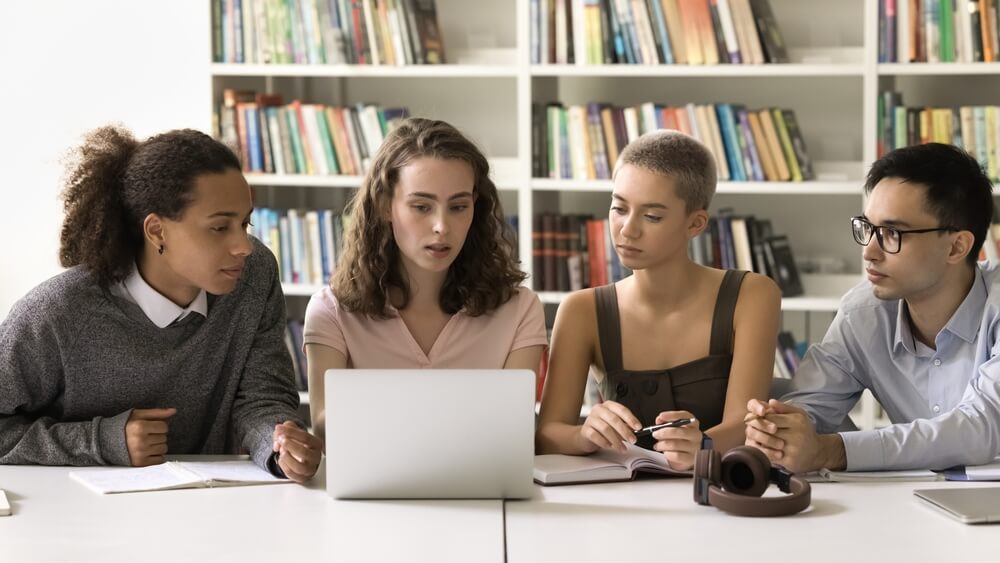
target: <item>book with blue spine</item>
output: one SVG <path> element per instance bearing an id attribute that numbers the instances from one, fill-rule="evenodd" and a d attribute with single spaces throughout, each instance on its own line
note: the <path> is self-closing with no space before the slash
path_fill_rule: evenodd
<path id="1" fill-rule="evenodd" d="M 747 177 L 744 171 L 742 159 L 742 155 L 740 151 L 740 144 L 736 135 L 736 127 L 731 105 L 719 103 L 715 107 L 722 135 L 725 154 L 730 171 L 730 178 L 734 181 L 746 181 Z"/>

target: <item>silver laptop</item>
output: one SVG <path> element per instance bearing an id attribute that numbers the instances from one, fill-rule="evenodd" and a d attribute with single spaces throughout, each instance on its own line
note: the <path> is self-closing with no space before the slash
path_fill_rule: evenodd
<path id="1" fill-rule="evenodd" d="M 535 374 L 529 370 L 461 370 L 407 369 L 365 370 L 328 370 L 325 375 L 327 492 L 335 498 L 529 498 L 532 492 Z"/>
<path id="2" fill-rule="evenodd" d="M 1000 487 L 987 487 L 985 488 L 962 488 L 928 489 L 914 490 L 915 495 L 950 516 L 964 523 L 1000 523 Z"/>

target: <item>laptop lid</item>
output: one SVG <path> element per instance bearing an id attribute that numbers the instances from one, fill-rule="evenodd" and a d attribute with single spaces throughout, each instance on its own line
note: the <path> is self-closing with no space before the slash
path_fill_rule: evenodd
<path id="1" fill-rule="evenodd" d="M 964 523 L 995 523 L 1000 522 L 1000 487 L 970 488 L 925 489 L 915 490 L 913 494 L 952 517 Z"/>
<path id="2" fill-rule="evenodd" d="M 327 491 L 334 498 L 527 498 L 532 494 L 535 373 L 529 370 L 462 370 L 406 369 L 372 370 L 328 370 L 325 375 Z"/>

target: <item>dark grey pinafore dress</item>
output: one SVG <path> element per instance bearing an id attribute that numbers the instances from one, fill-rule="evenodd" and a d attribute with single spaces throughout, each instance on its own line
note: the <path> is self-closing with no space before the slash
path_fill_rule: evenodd
<path id="1" fill-rule="evenodd" d="M 600 386 L 602 398 L 616 401 L 627 407 L 644 426 L 652 425 L 660 412 L 674 410 L 687 410 L 695 416 L 703 430 L 719 424 L 722 420 L 732 359 L 733 335 L 733 317 L 740 287 L 746 271 L 729 270 L 725 274 L 717 297 L 712 324 L 709 355 L 668 369 L 636 371 L 628 371 L 623 369 L 621 329 L 616 289 L 614 284 L 599 287 L 595 291 L 599 338 L 606 374 Z M 648 436 L 639 439 L 638 446 L 651 449 L 656 440 Z"/>

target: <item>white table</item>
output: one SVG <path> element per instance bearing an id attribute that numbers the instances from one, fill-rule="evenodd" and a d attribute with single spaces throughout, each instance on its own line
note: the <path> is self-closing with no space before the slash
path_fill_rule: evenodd
<path id="1" fill-rule="evenodd" d="M 500 562 L 504 559 L 503 510 L 501 501 L 334 501 L 325 492 L 324 469 L 309 487 L 291 484 L 99 495 L 67 477 L 71 467 L 0 466 L 0 488 L 6 489 L 14 515 L 0 518 L 0 563 L 14 563 L 62 561 L 141 562 L 229 561 L 279 563 L 289 561 L 305 563 L 371 561 Z"/>
<path id="2" fill-rule="evenodd" d="M 506 503 L 507 562 L 514 563 L 566 561 L 571 562 L 709 561 L 843 563 L 870 561 L 961 561 L 972 563 L 1000 560 L 1000 526 L 966 525 L 942 515 L 911 494 L 919 488 L 999 486 L 995 483 L 912 482 L 908 483 L 813 483 L 813 506 L 799 516 L 775 518 L 748 518 L 726 515 L 715 508 L 693 503 L 691 479 L 659 480 L 538 488 L 535 500 Z M 773 486 L 768 494 L 779 494 Z"/>
<path id="3" fill-rule="evenodd" d="M 739 518 L 693 503 L 689 479 L 538 488 L 534 499 L 520 501 L 400 501 L 334 501 L 326 495 L 322 476 L 306 488 L 295 484 L 99 495 L 67 477 L 71 467 L 0 466 L 0 487 L 7 490 L 15 514 L 0 518 L 0 562 L 86 561 L 180 561 L 299 562 L 354 561 L 500 562 L 609 561 L 799 561 L 842 563 L 868 561 L 996 561 L 1000 553 L 1000 526 L 967 526 L 938 513 L 911 495 L 914 488 L 998 486 L 992 483 L 818 483 L 813 486 L 813 506 L 802 515 L 773 519 Z"/>

